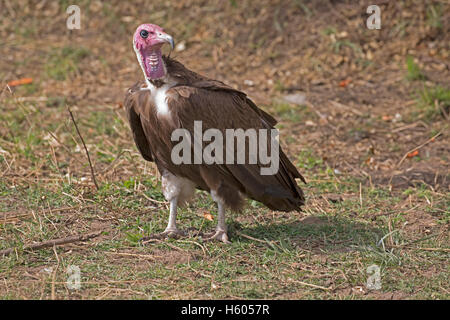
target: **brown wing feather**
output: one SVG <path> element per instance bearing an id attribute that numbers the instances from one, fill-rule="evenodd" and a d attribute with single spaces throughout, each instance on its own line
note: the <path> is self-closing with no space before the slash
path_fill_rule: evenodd
<path id="1" fill-rule="evenodd" d="M 272 121 L 268 121 L 260 109 L 253 104 L 248 103 L 249 99 L 244 96 L 239 92 L 228 90 L 196 88 L 185 86 L 177 86 L 168 91 L 169 97 L 168 102 L 172 117 L 179 125 L 193 133 L 194 121 L 202 120 L 203 130 L 210 128 L 219 129 L 225 135 L 225 130 L 230 128 L 255 129 L 272 129 Z M 257 164 L 236 165 L 220 164 L 209 166 L 208 170 L 213 171 L 231 184 L 237 189 L 245 193 L 251 198 L 262 202 L 272 209 L 287 211 L 298 209 L 304 202 L 303 192 L 295 182 L 295 178 L 304 179 L 297 170 L 287 158 L 285 154 L 280 149 L 280 161 L 278 174 L 272 175 L 260 175 L 261 165 Z M 178 166 L 177 171 L 182 174 L 183 166 Z"/>
<path id="2" fill-rule="evenodd" d="M 145 134 L 143 129 L 139 112 L 141 105 L 145 103 L 145 96 L 139 93 L 142 83 L 137 82 L 132 88 L 130 88 L 127 92 L 125 99 L 124 106 L 126 110 L 127 115 L 134 140 L 137 147 L 144 159 L 148 161 L 154 161 L 151 149 L 150 142 L 147 138 Z"/>

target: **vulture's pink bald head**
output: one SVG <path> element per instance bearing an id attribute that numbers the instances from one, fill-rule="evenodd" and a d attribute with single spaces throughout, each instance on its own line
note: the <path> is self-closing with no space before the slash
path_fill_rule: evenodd
<path id="1" fill-rule="evenodd" d="M 163 31 L 163 30 L 160 26 L 152 24 L 141 24 L 136 30 L 133 37 L 133 46 L 142 69 L 147 79 L 158 79 L 165 76 L 166 72 L 164 64 L 162 60 L 161 48 L 164 43 L 169 43 L 173 50 L 174 42 L 172 37 Z"/>

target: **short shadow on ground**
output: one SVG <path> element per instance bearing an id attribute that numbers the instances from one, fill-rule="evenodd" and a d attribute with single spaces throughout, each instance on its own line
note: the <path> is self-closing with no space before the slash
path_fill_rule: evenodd
<path id="1" fill-rule="evenodd" d="M 232 241 L 238 239 L 242 242 L 251 242 L 253 238 L 267 242 L 277 242 L 286 244 L 311 251 L 320 251 L 320 250 L 341 252 L 354 250 L 355 247 L 368 246 L 374 246 L 383 235 L 383 230 L 346 218 L 318 216 L 309 216 L 298 221 L 287 223 L 274 223 L 267 225 L 260 225 L 255 227 L 245 228 L 235 223 L 230 225 L 229 229 Z"/>

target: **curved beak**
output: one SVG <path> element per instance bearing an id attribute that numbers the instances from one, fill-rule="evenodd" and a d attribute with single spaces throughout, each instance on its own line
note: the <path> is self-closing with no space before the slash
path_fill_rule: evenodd
<path id="1" fill-rule="evenodd" d="M 159 39 L 170 44 L 172 50 L 173 50 L 175 46 L 173 38 L 169 35 L 165 33 L 161 32 L 160 32 L 157 34 L 158 38 Z"/>

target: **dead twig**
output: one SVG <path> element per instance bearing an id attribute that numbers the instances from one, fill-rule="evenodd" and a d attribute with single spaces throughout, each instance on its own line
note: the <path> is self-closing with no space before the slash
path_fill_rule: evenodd
<path id="1" fill-rule="evenodd" d="M 417 122 L 403 126 L 397 128 L 392 130 L 392 133 L 396 133 L 401 131 L 414 128 L 419 126 L 420 125 L 424 127 L 424 128 L 428 128 L 428 127 L 423 121 L 419 121 Z"/>
<path id="2" fill-rule="evenodd" d="M 210 253 L 209 251 L 206 247 L 195 241 L 187 240 L 178 240 L 179 242 L 190 243 L 191 243 L 200 247 L 202 250 L 205 257 L 207 256 L 206 252 Z"/>
<path id="3" fill-rule="evenodd" d="M 151 202 L 159 204 L 163 204 L 166 205 L 170 202 L 166 201 L 162 201 L 156 200 L 147 196 L 144 192 L 140 191 L 139 192 L 143 197 Z"/>
<path id="4" fill-rule="evenodd" d="M 308 283 L 302 281 L 294 280 L 289 280 L 289 282 L 290 282 L 302 285 L 326 291 L 332 290 L 332 287 L 325 287 Z"/>
<path id="5" fill-rule="evenodd" d="M 405 154 L 399 162 L 396 167 L 398 168 L 408 156 L 408 154 L 410 154 L 415 151 L 418 150 L 429 143 L 433 141 L 439 136 L 443 133 L 441 131 L 435 135 L 422 144 L 418 146 L 413 149 L 412 149 L 406 153 Z"/>
<path id="6" fill-rule="evenodd" d="M 88 149 L 87 148 L 83 138 L 80 132 L 76 122 L 72 113 L 69 107 L 67 107 L 69 113 L 73 122 L 77 132 L 80 138 L 85 150 L 88 160 L 90 168 L 92 179 L 95 185 L 97 190 L 99 190 L 99 187 L 96 180 L 93 167 L 91 161 Z"/>
<path id="7" fill-rule="evenodd" d="M 271 241 L 267 239 L 262 240 L 242 233 L 238 231 L 235 232 L 240 236 L 248 239 L 251 240 L 266 244 L 267 245 L 271 248 L 275 250 L 278 250 L 276 243 L 276 241 Z"/>
<path id="8" fill-rule="evenodd" d="M 32 244 L 23 246 L 23 249 L 29 249 L 33 250 L 45 248 L 71 243 L 82 241 L 85 241 L 98 236 L 101 234 L 102 230 L 94 232 L 91 233 L 71 236 L 63 238 L 60 238 Z M 0 256 L 5 256 L 16 250 L 18 248 L 11 248 L 5 249 L 0 251 Z"/>
<path id="9" fill-rule="evenodd" d="M 54 246 L 53 244 L 53 249 L 55 256 L 57 260 L 57 265 L 53 272 L 52 276 L 51 291 L 51 300 L 56 300 L 56 286 L 55 284 L 57 272 L 58 269 L 60 264 L 60 260 L 57 253 L 55 244 Z"/>
<path id="10" fill-rule="evenodd" d="M 357 110 L 356 109 L 338 102 L 337 101 L 329 100 L 330 103 L 335 107 L 351 112 L 357 115 L 358 116 L 363 116 L 363 113 Z"/>

